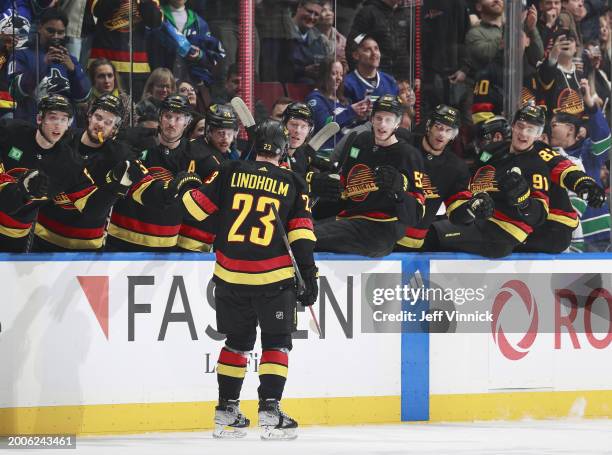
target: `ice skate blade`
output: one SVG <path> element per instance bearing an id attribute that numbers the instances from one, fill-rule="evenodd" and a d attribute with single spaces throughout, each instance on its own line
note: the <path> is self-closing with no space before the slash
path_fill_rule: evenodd
<path id="1" fill-rule="evenodd" d="M 280 429 L 273 426 L 262 426 L 262 432 L 260 436 L 262 440 L 293 440 L 298 437 L 297 428 L 292 428 Z"/>
<path id="2" fill-rule="evenodd" d="M 221 425 L 216 425 L 216 426 L 213 432 L 213 437 L 217 439 L 235 439 L 244 438 L 247 434 L 246 428 L 238 428 L 229 426 Z"/>

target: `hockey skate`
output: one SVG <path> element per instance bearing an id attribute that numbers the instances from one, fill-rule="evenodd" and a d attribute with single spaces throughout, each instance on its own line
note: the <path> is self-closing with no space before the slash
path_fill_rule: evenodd
<path id="1" fill-rule="evenodd" d="M 250 422 L 240 411 L 239 406 L 239 400 L 227 400 L 221 399 L 215 409 L 215 428 L 213 432 L 213 438 L 228 439 L 242 438 L 247 435 L 246 428 L 249 426 Z"/>
<path id="2" fill-rule="evenodd" d="M 264 400 L 260 400 L 258 413 L 259 425 L 262 428 L 261 439 L 266 440 L 291 440 L 297 438 L 297 431 L 298 423 L 281 410 L 279 401 L 275 399 L 268 399 Z"/>

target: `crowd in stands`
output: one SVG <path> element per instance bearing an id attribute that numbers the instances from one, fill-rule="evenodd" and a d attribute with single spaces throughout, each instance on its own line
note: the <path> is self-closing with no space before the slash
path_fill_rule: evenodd
<path id="1" fill-rule="evenodd" d="M 269 118 L 288 124 L 285 109 L 298 101 L 310 112 L 302 143 L 333 120 L 341 129 L 323 145 L 318 154 L 328 159 L 352 131 L 371 131 L 372 108 L 380 96 L 397 96 L 403 108 L 398 128 L 425 138 L 440 104 L 456 109 L 461 120 L 448 147 L 471 168 L 478 167 L 478 127 L 495 117 L 513 118 L 514 110 L 507 112 L 506 0 L 255 0 L 254 18 L 255 118 L 258 123 Z M 147 128 L 163 136 L 162 113 L 185 113 L 184 137 L 212 147 L 223 158 L 236 159 L 248 153 L 248 143 L 238 138 L 238 123 L 234 112 L 226 125 L 212 109 L 229 109 L 230 100 L 239 94 L 244 82 L 238 68 L 240 37 L 238 0 L 25 0 L 0 3 L 0 121 L 22 120 L 40 126 L 40 101 L 59 94 L 71 103 L 71 129 L 90 129 L 93 113 L 111 97 L 118 100 L 116 135 L 128 127 Z M 522 82 L 519 106 L 539 106 L 546 115 L 539 140 L 565 156 L 609 193 L 609 166 L 611 114 L 612 2 L 607 0 L 522 0 L 521 30 Z M 570 192 L 571 202 L 581 222 L 573 234 L 573 251 L 604 251 L 610 243 L 610 211 L 608 203 L 598 208 L 589 207 L 578 195 Z M 205 234 L 177 227 L 176 238 L 192 236 L 189 243 L 212 244 Z M 169 98 L 180 94 L 188 103 L 179 109 L 167 107 Z M 194 171 L 177 167 L 173 172 Z M 128 134 L 131 148 L 135 138 Z"/>

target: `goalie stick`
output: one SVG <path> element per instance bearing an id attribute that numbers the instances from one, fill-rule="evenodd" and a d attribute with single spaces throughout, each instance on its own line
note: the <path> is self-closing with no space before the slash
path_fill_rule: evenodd
<path id="1" fill-rule="evenodd" d="M 275 217 L 276 222 L 294 269 L 297 282 L 298 294 L 299 295 L 303 294 L 305 290 L 305 284 L 300 272 L 292 250 L 283 224 L 275 205 L 271 203 L 271 207 Z M 308 306 L 313 321 L 315 325 L 320 338 L 322 336 L 319 324 L 311 305 Z"/>

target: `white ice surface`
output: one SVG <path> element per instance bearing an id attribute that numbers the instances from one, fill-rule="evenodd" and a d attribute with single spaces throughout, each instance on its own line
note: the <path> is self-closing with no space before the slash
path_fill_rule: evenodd
<path id="1" fill-rule="evenodd" d="M 299 438 L 294 441 L 260 441 L 256 428 L 252 428 L 248 436 L 241 440 L 214 440 L 210 432 L 166 433 L 101 437 L 78 437 L 76 450 L 13 451 L 4 449 L 2 453 L 10 453 L 58 455 L 62 454 L 147 455 L 272 455 L 279 454 L 288 455 L 381 454 L 388 455 L 411 454 L 518 455 L 547 455 L 558 454 L 571 455 L 612 454 L 612 420 L 574 419 L 558 421 L 480 422 L 473 423 L 380 425 L 345 427 L 308 427 L 300 428 Z"/>

